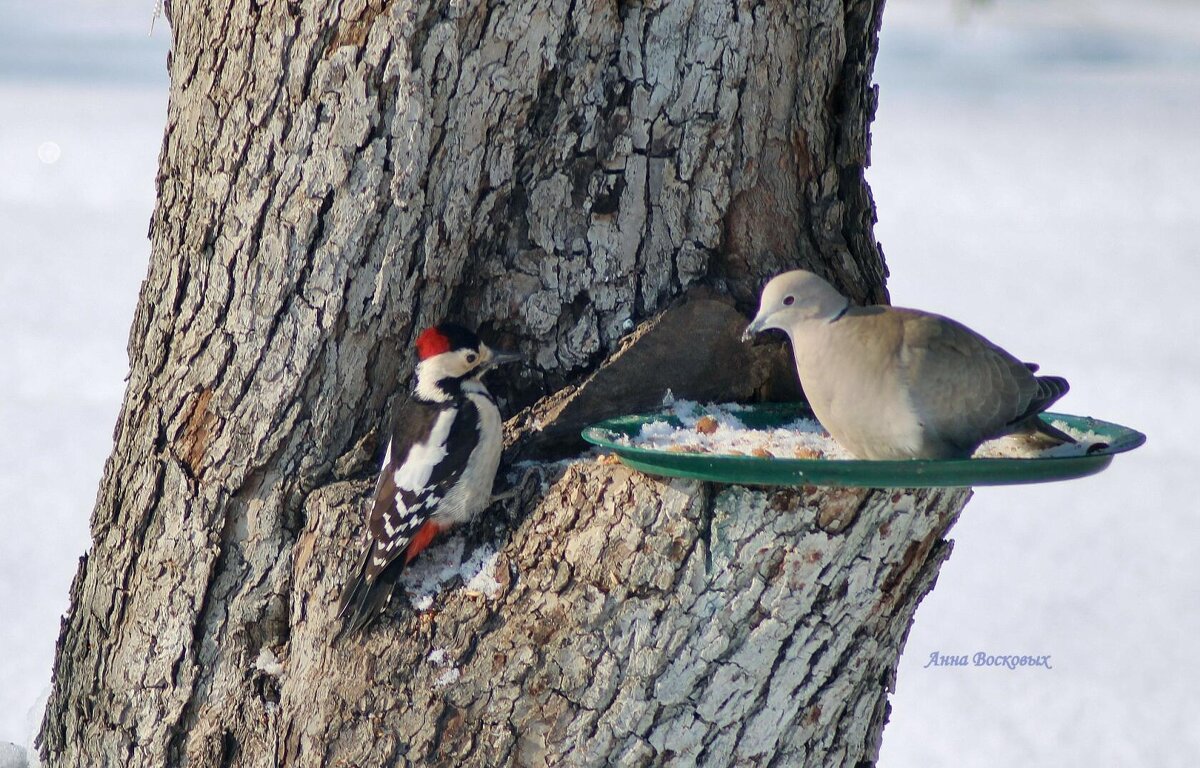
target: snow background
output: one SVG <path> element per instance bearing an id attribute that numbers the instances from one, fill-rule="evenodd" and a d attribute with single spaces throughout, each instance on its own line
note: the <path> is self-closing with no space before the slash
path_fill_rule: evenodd
<path id="1" fill-rule="evenodd" d="M 935 590 L 920 608 L 901 663 L 881 766 L 1200 766 L 1200 685 L 1196 652 L 1200 628 L 1200 569 L 1194 550 L 1200 535 L 1197 495 L 1189 486 L 1200 466 L 1200 309 L 1200 3 L 996 0 L 972 11 L 943 2 L 893 1 L 885 11 L 877 78 L 881 94 L 870 168 L 893 301 L 958 317 L 1020 357 L 1070 379 L 1073 389 L 1055 408 L 1127 424 L 1148 433 L 1148 443 L 1095 477 L 1052 485 L 979 489 L 951 534 L 956 546 Z M 924 667 L 933 652 L 960 655 L 977 653 L 1051 655 L 1052 670 Z"/>
<path id="2" fill-rule="evenodd" d="M 1194 652 L 1200 632 L 1200 518 L 1187 484 L 1200 466 L 1200 309 L 1200 4 L 1178 0 L 889 0 L 876 76 L 881 89 L 870 171 L 894 302 L 952 315 L 1074 386 L 1060 409 L 1128 424 L 1149 433 L 1149 443 L 1095 477 L 1069 483 L 978 491 L 953 532 L 956 547 L 934 593 L 921 606 L 902 661 L 881 766 L 1192 766 L 1200 763 L 1200 673 Z M 48 681 L 57 631 L 78 557 L 88 545 L 88 522 L 124 387 L 126 338 L 148 254 L 147 231 L 166 100 L 166 25 L 148 37 L 154 3 L 111 0 L 0 0 L 0 531 L 0 742 L 28 743 Z M 931 653 L 970 653 L 1050 655 L 1053 669 L 923 668 Z"/>
<path id="3" fill-rule="evenodd" d="M 0 532 L 0 708 L 0 740 L 27 745 L 42 713 L 30 711 L 47 689 L 59 625 L 78 559 L 89 543 L 89 518 L 108 453 L 128 367 L 125 345 L 150 249 L 146 238 L 166 105 L 166 27 L 148 37 L 153 4 L 109 0 L 0 0 Z"/>

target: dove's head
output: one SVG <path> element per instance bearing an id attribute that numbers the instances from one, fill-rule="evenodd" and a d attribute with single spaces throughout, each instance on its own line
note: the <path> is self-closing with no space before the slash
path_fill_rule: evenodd
<path id="1" fill-rule="evenodd" d="M 777 276 L 767 283 L 762 292 L 758 313 L 743 334 L 743 340 L 750 340 L 757 334 L 774 328 L 791 334 L 793 329 L 802 323 L 810 321 L 829 321 L 841 316 L 849 305 L 849 300 L 827 282 L 815 274 L 802 270 L 795 270 Z"/>

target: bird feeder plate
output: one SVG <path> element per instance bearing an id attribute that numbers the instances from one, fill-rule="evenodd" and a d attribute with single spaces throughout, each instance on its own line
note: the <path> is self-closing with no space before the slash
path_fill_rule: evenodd
<path id="1" fill-rule="evenodd" d="M 661 420 L 680 427 L 680 421 L 667 411 L 612 418 L 583 429 L 583 440 L 613 452 L 625 465 L 649 474 L 744 485 L 776 486 L 815 485 L 890 488 L 945 487 L 1029 484 L 1078 478 L 1098 473 L 1109 465 L 1114 455 L 1142 446 L 1146 435 L 1127 427 L 1087 417 L 1053 413 L 1043 414 L 1050 421 L 1062 421 L 1075 430 L 1094 432 L 1109 444 L 1087 455 L 1016 458 L 979 458 L 940 460 L 868 460 L 765 458 L 707 453 L 682 453 L 623 444 L 621 440 L 636 438 L 644 424 Z M 768 429 L 790 424 L 801 418 L 815 418 L 804 403 L 788 404 L 759 404 L 738 412 L 738 418 L 750 429 Z"/>

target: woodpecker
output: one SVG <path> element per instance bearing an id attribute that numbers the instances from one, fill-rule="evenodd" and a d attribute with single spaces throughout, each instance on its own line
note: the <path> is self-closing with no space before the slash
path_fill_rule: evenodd
<path id="1" fill-rule="evenodd" d="M 409 399 L 394 419 L 394 429 L 387 446 L 368 519 L 369 542 L 359 566 L 343 592 L 338 614 L 345 622 L 341 630 L 355 632 L 368 626 L 387 604 L 405 567 L 444 529 L 468 521 L 488 506 L 502 448 L 502 421 L 495 401 L 480 379 L 495 366 L 520 359 L 518 355 L 491 349 L 470 331 L 456 324 L 444 323 L 425 329 L 416 340 L 418 360 Z"/>

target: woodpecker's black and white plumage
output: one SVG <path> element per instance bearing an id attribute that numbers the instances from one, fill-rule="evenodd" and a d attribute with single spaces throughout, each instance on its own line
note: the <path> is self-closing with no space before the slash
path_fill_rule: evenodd
<path id="1" fill-rule="evenodd" d="M 517 355 L 493 350 L 462 326 L 446 323 L 423 330 L 416 343 L 419 359 L 410 396 L 395 419 L 368 519 L 369 541 L 362 562 L 343 592 L 338 615 L 346 620 L 342 630 L 357 631 L 369 625 L 388 602 L 403 569 L 444 529 L 467 521 L 488 506 L 502 448 L 502 423 L 497 405 L 480 378 L 494 366 L 519 359 Z"/>

